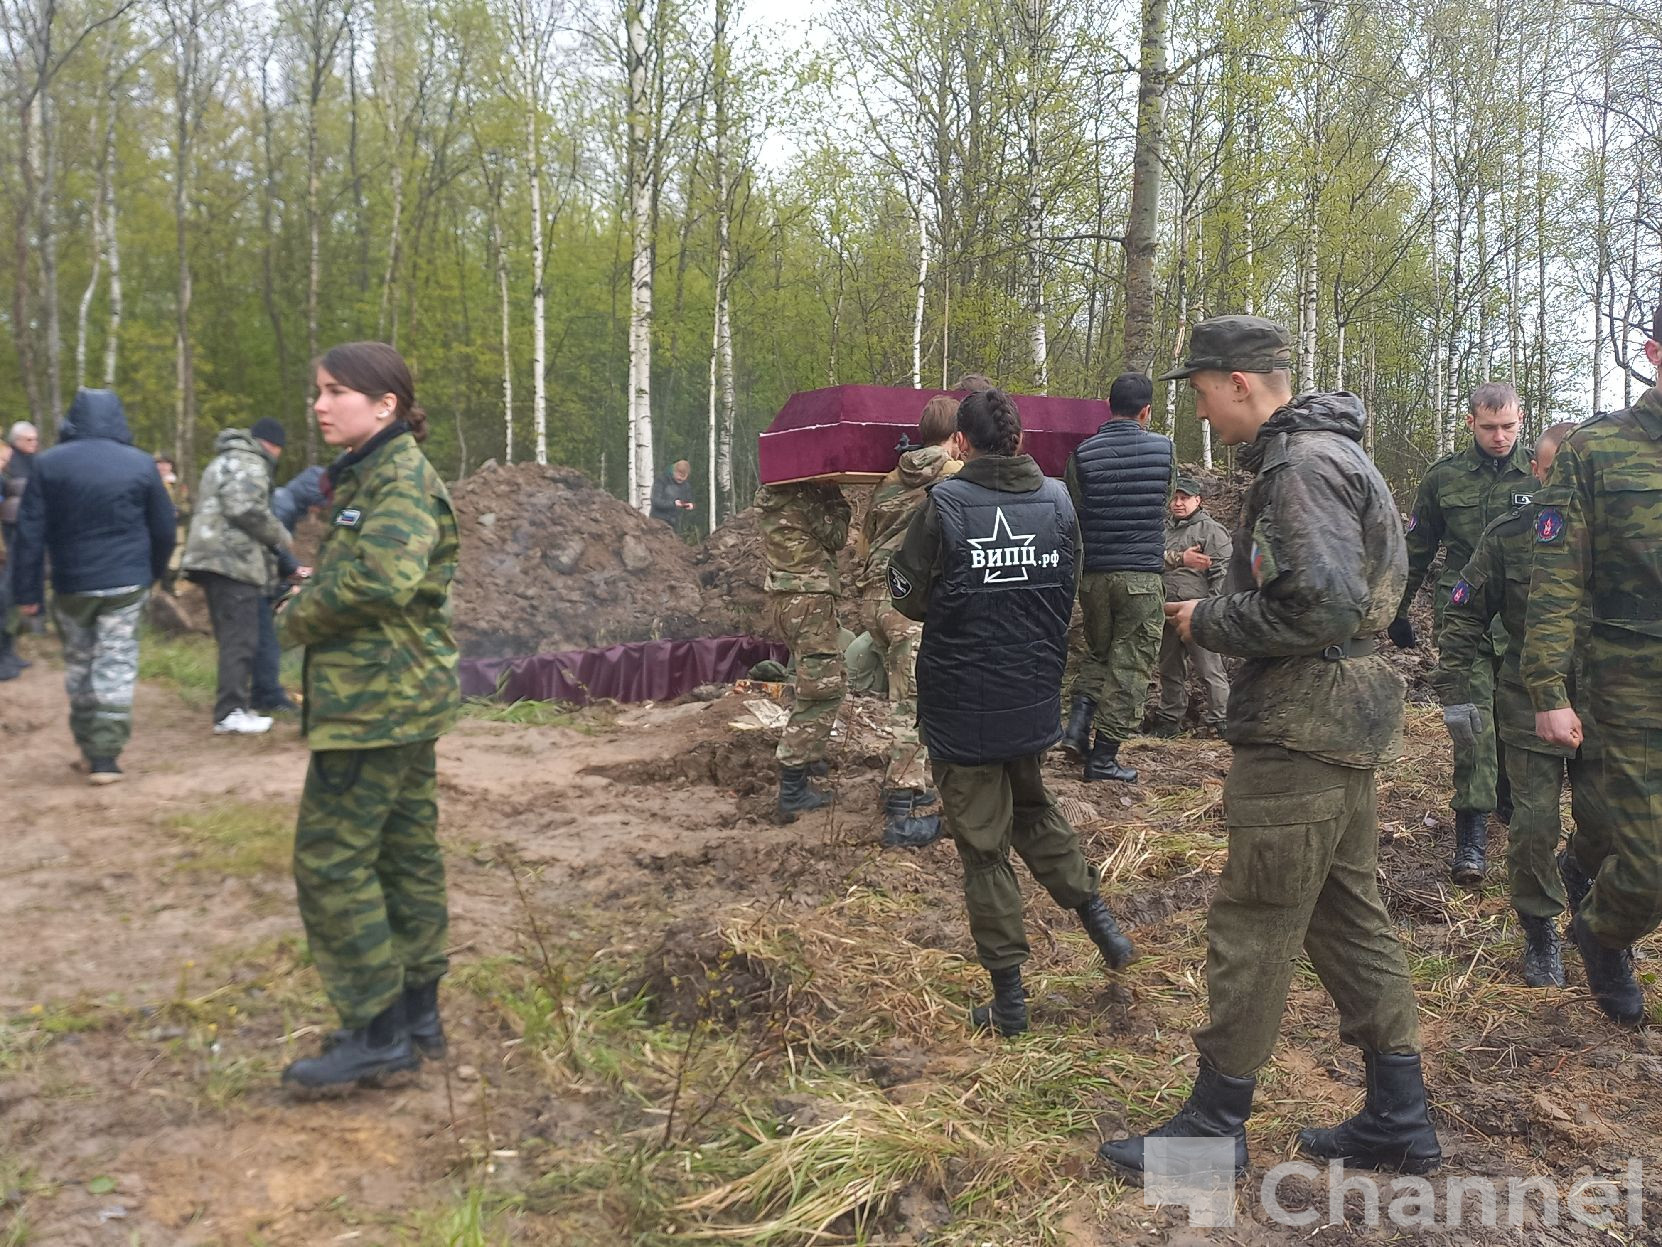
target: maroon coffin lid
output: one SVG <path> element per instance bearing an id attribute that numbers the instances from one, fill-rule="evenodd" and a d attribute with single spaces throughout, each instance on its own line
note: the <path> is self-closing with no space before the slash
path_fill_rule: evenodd
<path id="1" fill-rule="evenodd" d="M 857 385 L 846 385 L 793 394 L 758 441 L 759 474 L 763 483 L 776 484 L 815 477 L 875 478 L 893 469 L 898 459 L 897 445 L 903 433 L 916 442 L 918 422 L 928 399 L 945 392 L 962 399 L 964 392 Z M 1061 477 L 1071 452 L 1110 417 L 1107 401 L 1034 395 L 1013 395 L 1025 430 L 1023 447 L 1049 476 Z"/>

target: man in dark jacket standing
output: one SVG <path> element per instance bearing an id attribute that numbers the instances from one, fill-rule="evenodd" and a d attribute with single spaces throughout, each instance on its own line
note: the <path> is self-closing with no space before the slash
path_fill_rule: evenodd
<path id="1" fill-rule="evenodd" d="M 1178 475 L 1170 508 L 1171 516 L 1166 538 L 1164 583 L 1166 602 L 1197 600 L 1217 595 L 1223 583 L 1232 550 L 1230 535 L 1203 507 L 1200 484 L 1190 476 Z M 1191 641 L 1185 643 L 1170 622 L 1164 625 L 1158 664 L 1161 689 L 1153 730 L 1155 735 L 1176 736 L 1188 709 L 1190 667 L 1202 683 L 1207 697 L 1201 720 L 1207 728 L 1222 736 L 1227 714 L 1228 680 L 1223 657 Z"/>
<path id="2" fill-rule="evenodd" d="M 1083 614 L 1087 655 L 1074 689 L 1071 715 L 1061 743 L 1067 752 L 1085 758 L 1084 780 L 1136 781 L 1137 772 L 1117 760 L 1121 744 L 1138 729 L 1162 632 L 1164 545 L 1167 506 L 1172 493 L 1174 463 L 1171 439 L 1147 431 L 1153 387 L 1147 375 L 1128 372 L 1115 380 L 1109 394 L 1110 419 L 1080 445 L 1068 461 L 1065 478 L 1080 520 L 1083 552 L 1079 597 Z"/>
<path id="3" fill-rule="evenodd" d="M 690 481 L 690 464 L 685 460 L 679 460 L 654 482 L 650 498 L 650 516 L 669 525 L 679 533 L 695 508 Z"/>
<path id="4" fill-rule="evenodd" d="M 37 457 L 23 502 L 11 565 L 14 599 L 25 614 L 38 615 L 44 598 L 44 560 L 49 551 L 52 560 L 55 618 L 61 635 L 72 731 L 92 784 L 110 784 L 123 778 L 117 761 L 130 736 L 132 699 L 138 664 L 138 620 L 151 585 L 164 574 L 175 540 L 173 507 L 151 457 L 134 447 L 119 398 L 109 390 L 80 390 L 61 429 L 59 445 Z"/>
<path id="5" fill-rule="evenodd" d="M 1244 1124 L 1251 1111 L 1256 1072 L 1271 1057 L 1301 947 L 1338 1007 L 1342 1041 L 1362 1047 L 1366 1070 L 1366 1100 L 1361 1112 L 1332 1129 L 1304 1129 L 1298 1143 L 1306 1154 L 1356 1167 L 1428 1174 L 1441 1162 L 1440 1145 L 1429 1121 L 1419 1053 L 1416 1007 L 1408 965 L 1376 886 L 1378 827 L 1374 768 L 1401 752 L 1404 682 L 1376 650 L 1373 633 L 1389 623 L 1405 582 L 1407 563 L 1402 523 L 1384 481 L 1361 447 L 1366 413 L 1349 393 L 1307 393 L 1293 399 L 1289 382 L 1290 338 L 1281 326 L 1254 316 L 1225 316 L 1195 326 L 1187 363 L 1169 376 L 1191 378 L 1198 413 L 1256 476 L 1243 502 L 1225 591 L 1218 597 L 1170 604 L 1165 610 L 1183 638 L 1244 660 L 1232 681 L 1227 734 L 1235 753 L 1224 791 L 1229 853 L 1207 919 L 1208 1022 L 1193 1033 L 1201 1063 L 1188 1101 L 1170 1121 L 1147 1134 L 1105 1142 L 1099 1155 L 1124 1168 L 1142 1172 L 1149 1136 L 1231 1140 L 1236 1174 L 1248 1167 Z"/>

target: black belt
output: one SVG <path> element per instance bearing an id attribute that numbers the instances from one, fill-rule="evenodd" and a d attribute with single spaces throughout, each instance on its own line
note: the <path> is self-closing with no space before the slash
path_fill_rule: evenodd
<path id="1" fill-rule="evenodd" d="M 1377 640 L 1373 635 L 1353 637 L 1348 641 L 1328 646 L 1321 651 L 1320 657 L 1328 661 L 1340 661 L 1347 658 L 1368 656 L 1377 652 Z"/>

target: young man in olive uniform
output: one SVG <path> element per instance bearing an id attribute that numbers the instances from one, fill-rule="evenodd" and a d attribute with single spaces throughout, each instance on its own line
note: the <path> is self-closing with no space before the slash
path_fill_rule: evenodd
<path id="1" fill-rule="evenodd" d="M 1590 741 L 1577 750 L 1543 741 L 1535 733 L 1534 710 L 1519 672 L 1540 502 L 1529 501 L 1490 524 L 1444 602 L 1438 669 L 1433 678 L 1444 704 L 1444 719 L 1457 748 L 1474 746 L 1480 713 L 1471 688 L 1474 658 L 1498 615 L 1508 639 L 1495 693 L 1497 731 L 1505 747 L 1504 759 L 1516 808 L 1509 827 L 1507 862 L 1512 902 L 1524 934 L 1523 978 L 1530 987 L 1565 986 L 1556 920 L 1566 909 L 1565 890 L 1555 861 L 1561 829 L 1560 798 L 1567 763 L 1572 786 L 1572 807 L 1577 825 L 1602 826 L 1593 773 L 1598 764 Z M 1539 440 L 1531 464 L 1538 483 L 1545 487 L 1560 443 L 1577 425 L 1566 421 L 1548 428 Z"/>
<path id="2" fill-rule="evenodd" d="M 1301 1131 L 1304 1152 L 1359 1167 L 1431 1172 L 1442 1156 L 1427 1115 L 1412 980 L 1376 883 L 1378 832 L 1374 768 L 1400 753 L 1404 681 L 1376 651 L 1373 636 L 1399 600 L 1406 569 L 1402 526 L 1389 490 L 1361 446 L 1366 415 L 1356 397 L 1343 392 L 1290 395 L 1290 338 L 1281 326 L 1254 316 L 1223 316 L 1196 325 L 1187 363 L 1169 376 L 1191 378 L 1198 414 L 1257 476 L 1245 496 L 1224 593 L 1214 598 L 1169 604 L 1165 611 L 1183 639 L 1244 659 L 1232 682 L 1227 735 L 1235 750 L 1224 793 L 1229 853 L 1207 920 L 1209 1021 L 1194 1033 L 1201 1064 L 1190 1098 L 1173 1119 L 1146 1135 L 1107 1141 L 1098 1154 L 1121 1167 L 1141 1172 L 1148 1136 L 1233 1138 L 1237 1174 L 1248 1166 L 1245 1132 L 1258 1070 L 1271 1056 L 1301 946 L 1339 1009 L 1341 1041 L 1362 1047 L 1368 1075 L 1364 1110 L 1335 1128 Z"/>
<path id="3" fill-rule="evenodd" d="M 1585 703 L 1596 718 L 1601 759 L 1596 788 L 1611 818 L 1601 827 L 1578 825 L 1565 859 L 1565 881 L 1574 918 L 1568 931 L 1582 958 L 1589 985 L 1604 1012 L 1619 1023 L 1636 1026 L 1646 1016 L 1643 995 L 1632 968 L 1631 945 L 1662 922 L 1662 739 L 1662 388 L 1651 386 L 1630 409 L 1591 419 L 1567 438 L 1559 451 L 1552 486 L 1541 495 L 1521 673 L 1536 711 L 1536 734 L 1548 743 L 1577 749 L 1586 734 L 1567 684 L 1577 658 L 1575 642 L 1590 610 L 1590 634 L 1580 659 Z M 1652 369 L 1662 369 L 1662 310 L 1657 306 L 1645 352 Z"/>
<path id="4" fill-rule="evenodd" d="M 1199 482 L 1186 474 L 1176 478 L 1166 536 L 1164 584 L 1166 602 L 1197 600 L 1216 595 L 1222 587 L 1232 550 L 1230 534 L 1204 509 Z M 1160 697 L 1152 730 L 1156 736 L 1177 736 L 1188 709 L 1190 667 L 1201 682 L 1206 696 L 1201 720 L 1206 728 L 1221 736 L 1227 719 L 1228 679 L 1223 657 L 1192 642 L 1184 642 L 1170 623 L 1165 624 L 1159 654 Z"/>
<path id="5" fill-rule="evenodd" d="M 1434 593 L 1438 642 L 1448 595 L 1486 526 L 1521 503 L 1534 490 L 1526 452 L 1517 442 L 1522 420 L 1518 394 L 1510 384 L 1491 382 L 1478 387 L 1469 398 L 1467 424 L 1473 435 L 1473 443 L 1434 462 L 1422 482 L 1407 527 L 1408 581 L 1388 633 L 1395 644 L 1406 649 L 1418 641 L 1407 612 L 1440 546 L 1447 556 Z M 1499 763 L 1495 732 L 1495 677 L 1507 640 L 1498 630 L 1485 637 L 1471 660 L 1471 695 L 1480 712 L 1474 743 L 1454 745 L 1455 850 L 1451 874 L 1457 884 L 1480 885 L 1486 868 L 1487 815 L 1499 809 L 1503 823 L 1510 818 L 1510 802 Z"/>

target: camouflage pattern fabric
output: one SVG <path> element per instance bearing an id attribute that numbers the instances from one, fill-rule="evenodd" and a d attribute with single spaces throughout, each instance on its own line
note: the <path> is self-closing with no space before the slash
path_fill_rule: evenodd
<path id="1" fill-rule="evenodd" d="M 834 598 L 830 593 L 770 593 L 773 628 L 790 647 L 795 660 L 794 703 L 775 755 L 782 766 L 797 767 L 825 759 L 832 729 L 844 699 L 845 677 Z"/>
<path id="2" fill-rule="evenodd" d="M 837 484 L 812 480 L 780 485 L 762 485 L 754 499 L 768 572 L 764 588 L 773 593 L 837 594 L 839 590 L 838 556 L 846 542 L 852 510 Z"/>
<path id="3" fill-rule="evenodd" d="M 915 676 L 916 652 L 922 637 L 923 625 L 909 619 L 894 608 L 890 598 L 864 602 L 864 619 L 876 649 L 883 657 L 887 678 L 889 753 L 884 782 L 885 788 L 922 790 L 926 788 L 928 756 L 916 730 L 918 713 Z"/>
<path id="4" fill-rule="evenodd" d="M 912 518 L 923 504 L 928 485 L 956 474 L 963 464 L 951 458 L 945 446 L 927 446 L 903 453 L 898 464 L 875 488 L 856 545 L 855 592 L 863 597 L 887 596 L 887 572 L 889 561 L 902 544 Z"/>
<path id="5" fill-rule="evenodd" d="M 963 765 L 933 759 L 931 768 L 949 830 L 961 860 L 968 919 L 979 963 L 990 971 L 1024 964 L 1031 952 L 1024 927 L 1021 891 L 1009 859 L 1012 849 L 1059 906 L 1070 911 L 1083 905 L 1098 893 L 1098 873 L 1082 853 L 1077 836 L 1043 782 L 1039 754 L 985 765 Z"/>
<path id="6" fill-rule="evenodd" d="M 1373 769 L 1339 766 L 1279 746 L 1237 746 L 1223 792 L 1229 852 L 1207 919 L 1209 1020 L 1193 1034 L 1199 1054 L 1222 1073 L 1237 1077 L 1251 1076 L 1268 1061 L 1278 1035 L 1297 958 L 1303 950 L 1339 1010 L 1341 1042 L 1386 1054 L 1418 1052 L 1416 1007 L 1408 965 L 1377 888 L 1377 796 Z"/>
<path id="7" fill-rule="evenodd" d="M 1572 693 L 1592 711 L 1601 753 L 1596 787 L 1609 817 L 1603 832 L 1579 825 L 1571 845 L 1595 883 L 1580 911 L 1587 928 L 1607 947 L 1626 947 L 1662 920 L 1662 792 L 1654 779 L 1662 768 L 1662 443 L 1662 390 L 1652 387 L 1631 409 L 1590 420 L 1566 438 L 1555 461 L 1552 485 L 1539 493 L 1532 578 L 1520 670 L 1535 709 L 1545 711 L 1572 706 Z M 1578 626 L 1590 610 L 1590 627 L 1580 671 L 1585 690 L 1572 690 Z"/>
<path id="8" fill-rule="evenodd" d="M 1097 700 L 1095 724 L 1099 736 L 1122 742 L 1138 732 L 1148 691 L 1149 677 L 1159 651 L 1163 622 L 1164 586 L 1160 572 L 1085 572 L 1080 577 L 1078 595 L 1083 614 L 1086 652 L 1073 693 Z"/>
<path id="9" fill-rule="evenodd" d="M 448 920 L 444 866 L 437 840 L 436 741 L 429 739 L 402 746 L 313 752 L 300 804 L 294 848 L 294 871 L 299 905 L 311 952 L 328 995 L 346 1027 L 362 1027 L 392 1003 L 406 987 L 433 982 L 446 972 Z"/>
<path id="10" fill-rule="evenodd" d="M 856 694 L 886 699 L 888 695 L 887 659 L 883 648 L 870 631 L 863 631 L 857 636 L 844 629 L 849 641 L 841 646 L 844 658 L 847 692 Z"/>
<path id="11" fill-rule="evenodd" d="M 1230 534 L 1202 506 L 1186 519 L 1168 518 L 1164 552 L 1165 571 L 1163 577 L 1166 601 L 1197 600 L 1215 595 L 1222 587 L 1233 550 Z M 1212 559 L 1211 567 L 1203 571 L 1187 567 L 1182 561 L 1182 554 L 1195 546 Z"/>
<path id="12" fill-rule="evenodd" d="M 51 608 L 61 637 L 71 733 L 85 758 L 117 758 L 130 740 L 133 696 L 139 661 L 139 624 L 149 589 L 141 588 L 125 589 L 113 594 L 57 594 Z"/>
<path id="13" fill-rule="evenodd" d="M 443 483 L 408 432 L 367 447 L 363 458 L 337 471 L 327 530 L 313 576 L 282 609 L 278 625 L 284 646 L 305 646 L 303 730 L 313 751 L 408 744 L 436 737 L 451 727 L 461 706 L 449 598 L 459 547 L 457 524 Z"/>
<path id="14" fill-rule="evenodd" d="M 1434 462 L 1421 482 L 1405 534 L 1409 570 L 1396 614 L 1402 616 L 1423 583 L 1439 548 L 1445 548 L 1446 558 L 1438 581 L 1436 598 L 1440 604 L 1469 560 L 1484 529 L 1536 491 L 1536 483 L 1529 469 L 1529 452 L 1520 442 L 1504 460 L 1494 460 L 1473 443 Z"/>
<path id="15" fill-rule="evenodd" d="M 246 430 L 226 429 L 215 440 L 216 456 L 201 476 L 181 563 L 184 572 L 210 572 L 263 588 L 276 578 L 275 548 L 289 549 L 290 537 L 270 508 L 274 460 Z"/>

